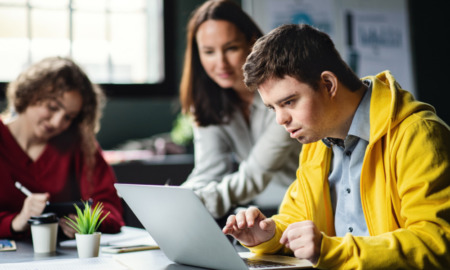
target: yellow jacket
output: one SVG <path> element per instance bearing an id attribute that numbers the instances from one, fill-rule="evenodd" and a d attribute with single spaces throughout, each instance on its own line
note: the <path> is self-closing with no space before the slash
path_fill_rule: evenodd
<path id="1" fill-rule="evenodd" d="M 343 237 L 335 237 L 333 212 L 330 200 L 328 180 L 332 150 L 326 147 L 322 141 L 305 145 L 300 155 L 300 166 L 297 172 L 297 179 L 289 188 L 281 205 L 279 214 L 273 217 L 277 225 L 276 234 L 272 239 L 250 249 L 256 253 L 290 252 L 278 242 L 282 233 L 289 224 L 305 220 L 312 220 L 323 233 L 320 258 L 316 267 L 334 269 L 450 269 L 450 128 L 436 116 L 434 108 L 427 104 L 416 101 L 410 93 L 402 90 L 390 73 L 386 71 L 375 76 L 368 77 L 373 83 L 370 111 L 370 139 L 363 162 L 360 181 L 362 205 L 370 237 L 353 236 L 349 232 Z"/>

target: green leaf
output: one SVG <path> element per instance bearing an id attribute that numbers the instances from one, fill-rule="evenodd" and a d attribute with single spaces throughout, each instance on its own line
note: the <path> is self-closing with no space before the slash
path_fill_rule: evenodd
<path id="1" fill-rule="evenodd" d="M 106 213 L 100 220 L 100 218 L 103 212 L 103 204 L 99 201 L 92 209 L 88 202 L 83 202 L 84 208 L 82 211 L 75 203 L 74 205 L 78 216 L 74 220 L 68 217 L 64 217 L 67 219 L 66 223 L 80 234 L 92 234 L 97 231 L 99 227 L 104 220 L 111 212 Z"/>

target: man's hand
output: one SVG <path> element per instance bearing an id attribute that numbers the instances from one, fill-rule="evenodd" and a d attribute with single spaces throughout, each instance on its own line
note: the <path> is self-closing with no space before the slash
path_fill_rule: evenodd
<path id="1" fill-rule="evenodd" d="M 286 247 L 291 249 L 296 257 L 300 259 L 305 259 L 309 260 L 312 264 L 317 264 L 320 254 L 321 245 L 322 241 L 322 234 L 316 226 L 313 221 L 304 221 L 290 224 L 284 232 L 280 240 L 280 243 L 284 244 Z"/>
<path id="2" fill-rule="evenodd" d="M 262 243 L 267 241 L 273 237 L 275 233 L 275 222 L 271 219 L 264 216 L 260 210 L 255 207 L 251 207 L 245 210 L 242 210 L 235 215 L 230 215 L 227 220 L 225 227 L 223 228 L 223 232 L 232 236 L 244 245 L 249 246 L 254 246 Z"/>
<path id="3" fill-rule="evenodd" d="M 13 219 L 11 224 L 12 228 L 15 232 L 20 232 L 25 231 L 28 227 L 28 221 L 31 216 L 37 216 L 41 215 L 44 209 L 49 198 L 49 193 L 33 193 L 24 200 L 23 206 L 20 213 Z"/>

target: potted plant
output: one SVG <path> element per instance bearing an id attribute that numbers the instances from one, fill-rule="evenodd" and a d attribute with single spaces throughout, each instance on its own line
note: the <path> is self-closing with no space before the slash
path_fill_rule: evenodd
<path id="1" fill-rule="evenodd" d="M 77 233 L 75 235 L 77 246 L 78 254 L 80 258 L 97 257 L 99 252 L 100 242 L 101 233 L 97 231 L 100 225 L 103 221 L 111 212 L 106 213 L 102 218 L 101 216 L 103 212 L 103 204 L 100 202 L 98 202 L 93 209 L 89 202 L 84 202 L 84 207 L 83 212 L 75 203 L 74 205 L 76 209 L 77 216 L 74 220 L 66 216 L 67 221 L 66 222 L 69 226 L 76 230 Z"/>

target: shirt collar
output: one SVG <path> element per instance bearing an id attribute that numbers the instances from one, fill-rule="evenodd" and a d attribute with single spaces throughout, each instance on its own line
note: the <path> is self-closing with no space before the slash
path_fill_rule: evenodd
<path id="1" fill-rule="evenodd" d="M 369 141 L 370 135 L 370 105 L 372 89 L 372 84 L 370 80 L 365 80 L 364 82 L 368 87 L 366 92 L 356 111 L 351 124 L 348 135 L 356 136 L 364 140 Z"/>

